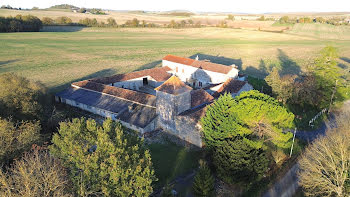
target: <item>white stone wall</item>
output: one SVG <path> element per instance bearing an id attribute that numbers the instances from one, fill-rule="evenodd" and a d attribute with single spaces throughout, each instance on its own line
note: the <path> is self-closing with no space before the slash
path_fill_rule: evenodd
<path id="1" fill-rule="evenodd" d="M 72 106 L 75 107 L 77 107 L 81 109 L 101 116 L 106 118 L 110 118 L 113 120 L 117 120 L 124 126 L 130 129 L 138 131 L 139 133 L 143 135 L 146 132 L 154 131 L 157 126 L 157 118 L 156 118 L 149 123 L 145 128 L 141 128 L 123 121 L 117 119 L 118 114 L 116 113 L 90 106 L 88 106 L 84 104 L 76 102 L 72 100 L 66 99 L 61 98 L 61 102 Z M 58 96 L 57 99 L 58 101 Z"/>
<path id="2" fill-rule="evenodd" d="M 142 77 L 133 79 L 125 81 L 117 82 L 109 85 L 117 87 L 129 89 L 134 90 L 139 90 L 139 88 L 143 86 L 143 78 L 147 78 L 148 82 L 149 85 L 153 87 L 158 87 L 159 82 L 156 81 L 156 80 L 149 76 L 144 76 Z"/>
<path id="3" fill-rule="evenodd" d="M 199 82 L 203 83 L 201 87 L 204 87 L 210 84 L 222 83 L 226 81 L 227 79 L 232 78 L 237 78 L 238 76 L 238 69 L 234 68 L 227 74 L 219 73 L 196 68 L 191 66 L 181 64 L 164 60 L 162 60 L 162 66 L 167 66 L 172 69 L 172 73 L 179 77 L 181 81 L 188 82 L 192 87 L 194 81 L 195 83 L 194 87 L 199 87 Z"/>

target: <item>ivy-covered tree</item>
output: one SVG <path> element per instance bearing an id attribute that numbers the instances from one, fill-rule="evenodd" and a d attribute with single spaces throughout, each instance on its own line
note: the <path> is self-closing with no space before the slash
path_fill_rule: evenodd
<path id="1" fill-rule="evenodd" d="M 261 148 L 257 149 L 252 147 L 244 141 L 242 136 L 237 136 L 237 137 L 230 139 L 225 140 L 221 146 L 214 149 L 213 156 L 213 162 L 216 168 L 218 176 L 226 182 L 231 183 L 238 183 L 236 182 L 248 183 L 253 181 L 257 181 L 261 179 L 268 169 L 269 161 L 265 153 Z"/>
<path id="2" fill-rule="evenodd" d="M 215 196 L 215 187 L 214 189 L 215 180 L 211 173 L 211 172 L 205 161 L 201 160 L 200 161 L 200 166 L 198 171 L 195 177 L 194 176 L 194 181 L 192 187 L 194 196 L 199 197 L 210 197 Z"/>
<path id="3" fill-rule="evenodd" d="M 74 119 L 70 122 L 61 122 L 59 132 L 53 136 L 52 143 L 50 150 L 53 155 L 62 159 L 65 166 L 70 169 L 70 176 L 76 192 L 82 196 L 96 195 L 111 196 L 149 196 L 153 191 L 152 182 L 156 180 L 149 151 L 144 148 L 143 141 L 136 137 L 126 134 L 123 130 L 120 124 L 109 119 L 105 120 L 102 126 L 97 123 L 94 120 Z"/>

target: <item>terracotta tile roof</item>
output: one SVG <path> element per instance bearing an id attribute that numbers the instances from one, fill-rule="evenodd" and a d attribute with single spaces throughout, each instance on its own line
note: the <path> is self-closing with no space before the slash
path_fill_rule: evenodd
<path id="1" fill-rule="evenodd" d="M 194 67 L 203 69 L 204 70 L 226 74 L 230 72 L 231 71 L 233 67 L 215 63 L 204 61 L 199 61 L 188 58 L 180 57 L 172 55 L 168 55 L 162 59 L 165 60 L 182 64 Z"/>
<path id="2" fill-rule="evenodd" d="M 201 69 L 210 71 L 215 72 L 226 74 L 228 74 L 232 69 L 232 67 L 231 66 L 227 66 L 219 64 L 211 63 L 213 62 L 201 61 L 196 61 L 191 64 L 191 66 L 198 68 L 202 68 Z"/>
<path id="3" fill-rule="evenodd" d="M 195 122 L 197 123 L 199 122 L 201 118 L 205 116 L 207 108 L 211 105 L 204 105 L 202 106 L 197 108 L 191 109 L 186 111 L 179 115 L 186 116 L 188 116 L 190 118 Z"/>
<path id="4" fill-rule="evenodd" d="M 246 83 L 247 82 L 233 79 L 228 79 L 228 80 L 224 82 L 218 90 L 219 91 L 215 92 L 212 96 L 216 98 L 225 93 L 225 92 L 230 93 L 237 93 Z"/>
<path id="5" fill-rule="evenodd" d="M 155 106 L 156 97 L 153 95 L 143 93 L 131 90 L 120 88 L 93 82 L 92 81 L 84 80 L 86 81 L 81 81 L 72 83 L 72 86 L 78 86 L 78 87 L 94 91 L 103 93 L 114 96 L 130 101 L 150 106 Z"/>
<path id="6" fill-rule="evenodd" d="M 171 77 L 161 85 L 154 90 L 165 92 L 171 94 L 177 95 L 183 93 L 187 91 L 191 91 L 193 89 L 187 85 L 183 82 L 177 77 L 175 76 L 173 76 Z"/>
<path id="7" fill-rule="evenodd" d="M 168 55 L 164 57 L 163 60 L 165 60 L 178 63 L 186 65 L 191 65 L 195 60 L 188 58 L 181 57 L 173 55 Z"/>
<path id="8" fill-rule="evenodd" d="M 171 77 L 172 75 L 166 72 L 172 70 L 168 67 L 159 67 L 157 68 L 147 69 L 139 71 L 131 72 L 132 73 L 119 74 L 107 77 L 91 79 L 90 81 L 92 81 L 98 83 L 109 84 L 118 82 L 125 81 L 133 79 L 138 78 L 145 76 L 150 76 L 154 79 L 159 82 L 161 81 L 165 81 Z"/>
<path id="9" fill-rule="evenodd" d="M 200 90 L 195 90 L 191 91 L 191 108 L 193 108 L 197 106 L 199 106 L 205 103 L 209 103 L 213 101 L 214 99 L 214 97 L 212 96 L 204 90 L 202 89 L 198 89 Z"/>

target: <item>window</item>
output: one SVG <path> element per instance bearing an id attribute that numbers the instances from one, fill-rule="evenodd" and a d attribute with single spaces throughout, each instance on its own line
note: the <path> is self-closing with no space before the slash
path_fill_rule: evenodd
<path id="1" fill-rule="evenodd" d="M 199 82 L 199 86 L 202 87 L 202 82 Z"/>
<path id="2" fill-rule="evenodd" d="M 184 73 L 184 67 L 182 70 L 182 73 Z"/>
<path id="3" fill-rule="evenodd" d="M 176 72 L 178 72 L 178 67 L 176 67 Z"/>

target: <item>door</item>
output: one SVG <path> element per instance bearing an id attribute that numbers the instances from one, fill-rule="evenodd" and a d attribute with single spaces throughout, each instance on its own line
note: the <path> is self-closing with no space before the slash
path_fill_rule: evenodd
<path id="1" fill-rule="evenodd" d="M 148 79 L 147 78 L 143 78 L 143 85 L 148 85 Z"/>

